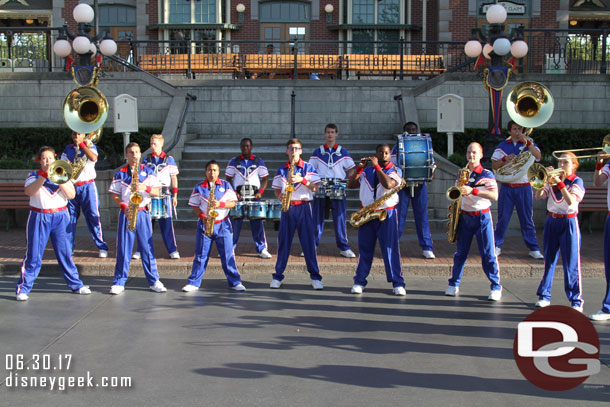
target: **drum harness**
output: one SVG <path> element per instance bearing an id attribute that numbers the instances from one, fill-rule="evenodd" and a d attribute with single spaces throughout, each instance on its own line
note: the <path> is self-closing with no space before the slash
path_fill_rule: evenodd
<path id="1" fill-rule="evenodd" d="M 260 161 L 260 157 L 257 156 L 251 165 L 246 167 L 247 166 L 242 166 L 238 164 L 236 167 L 239 170 L 243 169 L 244 171 L 244 182 L 243 186 L 250 186 L 249 181 L 249 177 L 252 172 L 256 170 Z M 242 193 L 242 200 L 245 201 L 250 200 L 255 198 L 251 197 L 253 198 L 246 198 Z M 240 156 L 236 157 L 235 156 L 235 160 L 240 163 Z"/>
<path id="2" fill-rule="evenodd" d="M 341 158 L 341 152 L 342 148 L 339 144 L 335 152 L 326 151 L 324 145 L 320 145 L 320 150 L 321 154 L 329 154 L 328 167 L 330 169 L 332 169 L 334 165 L 334 160 L 333 156 L 335 155 Z M 324 219 L 330 219 L 330 212 L 331 208 L 330 201 L 330 197 L 326 195 L 325 199 L 326 203 L 325 208 Z M 336 182 L 337 178 L 332 178 L 333 185 Z M 334 176 L 334 171 L 333 174 Z"/>

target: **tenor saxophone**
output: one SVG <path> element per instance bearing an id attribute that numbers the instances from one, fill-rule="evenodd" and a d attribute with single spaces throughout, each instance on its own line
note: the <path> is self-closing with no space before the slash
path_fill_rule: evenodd
<path id="1" fill-rule="evenodd" d="M 214 230 L 215 219 L 219 216 L 218 212 L 211 207 L 210 202 L 215 200 L 214 196 L 215 186 L 213 183 L 210 183 L 210 189 L 206 214 L 206 217 L 204 227 L 204 234 L 209 237 L 212 237 Z"/>
<path id="2" fill-rule="evenodd" d="M 80 149 L 79 145 L 77 145 L 74 162 L 73 160 L 72 165 L 73 169 L 72 176 L 72 180 L 75 181 L 78 179 L 85 167 L 88 161 L 86 154 L 79 158 Z M 97 130 L 86 135 L 84 141 L 88 147 L 99 142 L 101 135 L 102 128 Z"/>
<path id="3" fill-rule="evenodd" d="M 141 157 L 140 156 L 132 169 L 131 178 L 132 176 L 130 188 L 131 192 L 129 199 L 128 212 L 128 230 L 133 232 L 136 228 L 137 222 L 137 218 L 140 204 L 143 200 L 143 196 L 139 190 L 139 173 Z"/>
<path id="4" fill-rule="evenodd" d="M 467 167 L 460 169 L 457 185 L 448 189 L 446 193 L 447 199 L 451 201 L 451 203 L 448 209 L 449 213 L 448 214 L 449 221 L 447 225 L 448 227 L 448 241 L 451 243 L 455 243 L 457 239 L 457 232 L 459 223 L 461 208 L 462 194 L 461 187 L 467 184 L 470 177 L 470 172 Z"/>
<path id="5" fill-rule="evenodd" d="M 294 164 L 291 163 L 289 167 L 288 172 L 287 181 L 291 181 L 286 185 L 285 190 L 285 192 L 282 201 L 282 209 L 281 207 L 282 212 L 288 212 L 290 208 L 291 204 L 291 200 L 292 192 L 294 191 L 294 187 L 292 183 L 291 183 L 293 172 Z"/>
<path id="6" fill-rule="evenodd" d="M 350 223 L 352 226 L 357 228 L 374 219 L 377 219 L 381 222 L 387 218 L 387 210 L 377 211 L 378 206 L 379 207 L 393 195 L 406 186 L 406 182 L 401 177 L 401 181 L 399 185 L 395 187 L 372 203 L 362 208 L 358 211 L 352 214 L 350 219 Z"/>

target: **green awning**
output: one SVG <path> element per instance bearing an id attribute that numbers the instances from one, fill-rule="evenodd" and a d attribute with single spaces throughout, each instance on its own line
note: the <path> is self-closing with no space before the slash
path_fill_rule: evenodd
<path id="1" fill-rule="evenodd" d="M 408 24 L 342 24 L 338 25 L 330 26 L 327 28 L 334 31 L 336 30 L 359 29 L 392 30 L 400 30 L 421 31 L 422 27 L 418 25 Z"/>

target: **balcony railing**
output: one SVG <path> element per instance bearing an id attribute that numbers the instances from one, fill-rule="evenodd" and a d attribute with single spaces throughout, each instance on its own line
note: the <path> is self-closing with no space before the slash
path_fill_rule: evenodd
<path id="1" fill-rule="evenodd" d="M 393 79 L 430 78 L 447 72 L 474 70 L 474 61 L 467 58 L 463 51 L 464 42 L 404 41 L 274 41 L 273 50 L 268 54 L 267 43 L 262 41 L 185 41 L 118 41 L 118 55 L 123 60 L 155 75 L 184 78 L 279 79 L 283 78 L 304 79 Z M 526 29 L 526 40 L 529 46 L 528 56 L 518 61 L 518 72 L 565 74 L 606 74 L 607 68 L 610 30 L 546 30 Z M 0 33 L 0 72 L 62 71 L 66 62 L 52 53 L 52 47 L 57 32 L 48 28 L 32 32 L 13 28 L 9 29 L 1 28 Z M 130 70 L 129 66 L 104 57 L 103 68 L 108 71 Z"/>

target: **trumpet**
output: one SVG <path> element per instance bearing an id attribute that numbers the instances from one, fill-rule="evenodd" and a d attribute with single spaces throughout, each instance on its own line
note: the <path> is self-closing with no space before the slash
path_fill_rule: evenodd
<path id="1" fill-rule="evenodd" d="M 564 150 L 557 150 L 552 152 L 552 156 L 557 159 L 560 159 L 561 154 L 570 152 L 575 153 L 575 152 L 590 151 L 596 151 L 600 150 L 609 155 L 610 155 L 610 134 L 607 134 L 603 139 L 601 147 L 585 148 L 580 149 Z M 575 158 L 581 159 L 584 158 L 590 158 L 597 157 L 597 154 L 591 154 L 587 155 L 576 156 Z"/>
<path id="2" fill-rule="evenodd" d="M 553 169 L 552 167 L 549 169 L 545 168 L 542 164 L 536 163 L 529 168 L 528 173 L 528 177 L 530 184 L 534 189 L 538 190 L 548 185 L 553 186 L 557 184 L 551 179 L 555 176 L 559 176 L 563 182 L 566 176 L 565 170 L 561 169 Z"/>

